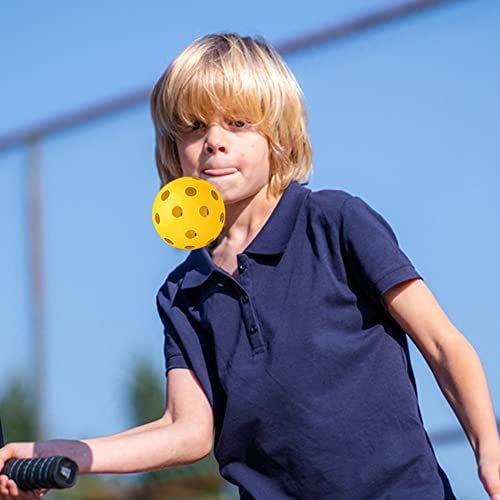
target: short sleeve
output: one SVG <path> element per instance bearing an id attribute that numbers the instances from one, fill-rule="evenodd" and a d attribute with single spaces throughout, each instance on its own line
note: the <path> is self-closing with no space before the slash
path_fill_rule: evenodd
<path id="1" fill-rule="evenodd" d="M 176 331 L 174 326 L 163 309 L 161 302 L 161 291 L 157 297 L 157 307 L 164 329 L 164 346 L 165 368 L 165 373 L 168 374 L 168 371 L 173 368 L 186 368 L 191 369 L 191 367 L 187 360 L 187 356 L 185 356 L 184 351 L 177 332 Z"/>
<path id="2" fill-rule="evenodd" d="M 358 285 L 378 304 L 387 309 L 382 295 L 396 284 L 415 278 L 422 278 L 406 255 L 399 246 L 395 233 L 384 218 L 359 197 L 351 196 L 344 202 L 341 212 L 341 231 L 342 245 L 347 268 Z"/>

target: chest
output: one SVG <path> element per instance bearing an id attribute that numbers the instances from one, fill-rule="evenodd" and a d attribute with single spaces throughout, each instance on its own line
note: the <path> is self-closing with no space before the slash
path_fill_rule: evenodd
<path id="1" fill-rule="evenodd" d="M 221 393 L 220 399 L 228 402 L 228 406 L 221 407 L 218 419 L 225 419 L 224 430 L 231 436 L 252 436 L 264 431 L 262 442 L 267 444 L 274 438 L 283 421 L 295 422 L 302 430 L 306 422 L 311 430 L 320 427 L 320 435 L 340 436 L 338 432 L 319 423 L 344 422 L 348 430 L 351 421 L 360 421 L 358 410 L 375 407 L 382 391 L 400 402 L 412 391 L 407 379 L 403 348 L 399 342 L 398 333 L 362 309 L 362 297 L 353 293 L 341 276 L 334 273 L 334 265 L 325 258 L 325 253 L 315 254 L 302 247 L 303 257 L 297 266 L 297 253 L 264 259 L 250 258 L 243 262 L 247 267 L 241 271 L 239 288 L 230 283 L 228 278 L 215 274 L 215 278 L 199 308 L 191 313 L 201 324 L 199 342 L 206 346 L 205 355 Z M 229 273 L 238 273 L 236 254 L 220 255 L 214 258 L 215 263 Z M 285 442 L 292 435 L 300 432 L 280 433 Z M 384 407 L 393 409 L 394 405 L 390 400 Z M 368 397 L 373 398 L 373 405 L 366 403 Z M 269 420 L 279 414 L 277 422 Z M 326 453 L 332 449 L 329 442 Z"/>

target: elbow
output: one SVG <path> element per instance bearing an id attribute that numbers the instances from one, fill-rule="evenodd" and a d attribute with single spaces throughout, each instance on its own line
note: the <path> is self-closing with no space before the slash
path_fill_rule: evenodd
<path id="1" fill-rule="evenodd" d="M 445 380 L 449 375 L 464 358 L 469 358 L 477 355 L 473 347 L 470 343 L 458 330 L 455 329 L 451 334 L 445 337 L 434 346 L 434 350 L 426 356 L 428 363 L 432 370 L 436 375 L 440 375 Z"/>
<path id="2" fill-rule="evenodd" d="M 213 436 L 211 430 L 210 432 L 205 429 L 195 428 L 197 429 L 193 429 L 191 436 L 192 436 L 193 441 L 192 449 L 196 450 L 195 457 L 193 462 L 199 461 L 207 456 L 211 453 L 213 446 Z"/>
<path id="3" fill-rule="evenodd" d="M 213 441 L 212 434 L 207 428 L 203 428 L 191 422 L 189 423 L 176 421 L 173 425 L 177 430 L 177 434 L 180 438 L 179 445 L 181 452 L 176 465 L 186 465 L 194 463 L 206 457 L 212 450 Z"/>

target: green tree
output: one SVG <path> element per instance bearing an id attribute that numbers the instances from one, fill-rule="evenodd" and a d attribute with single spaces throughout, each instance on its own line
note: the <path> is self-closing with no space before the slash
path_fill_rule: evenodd
<path id="1" fill-rule="evenodd" d="M 21 441 L 31 441 L 35 439 L 36 434 L 35 405 L 31 396 L 32 392 L 29 383 L 24 380 L 18 375 L 14 375 L 10 380 L 0 400 L 0 416 L 2 420 L 4 432 L 4 437 L 6 442 Z"/>

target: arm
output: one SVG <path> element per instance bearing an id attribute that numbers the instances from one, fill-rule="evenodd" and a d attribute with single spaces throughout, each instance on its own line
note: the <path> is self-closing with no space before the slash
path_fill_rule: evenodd
<path id="1" fill-rule="evenodd" d="M 479 476 L 489 494 L 500 494 L 500 441 L 492 403 L 485 374 L 476 352 L 467 340 L 450 321 L 425 283 L 420 279 L 406 281 L 393 287 L 384 294 L 384 300 L 390 313 L 407 333 L 422 354 L 433 373 L 441 390 L 452 408 L 464 430 L 474 452 L 479 469 Z"/>
<path id="2" fill-rule="evenodd" d="M 213 418 L 211 407 L 193 372 L 185 369 L 173 369 L 169 371 L 168 384 L 168 402 L 165 415 L 157 421 L 114 435 L 100 438 L 76 441 L 70 440 L 56 440 L 28 445 L 15 443 L 9 445 L 0 451 L 0 460 L 4 461 L 13 456 L 39 456 L 62 455 L 68 456 L 77 462 L 82 473 L 120 473 L 141 472 L 193 463 L 207 455 L 212 448 Z"/>

